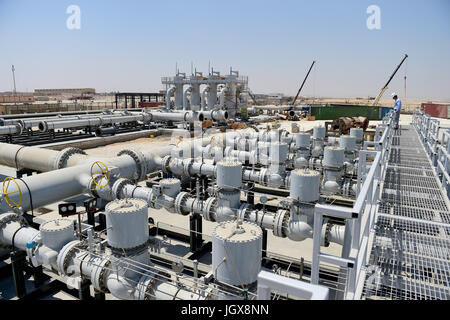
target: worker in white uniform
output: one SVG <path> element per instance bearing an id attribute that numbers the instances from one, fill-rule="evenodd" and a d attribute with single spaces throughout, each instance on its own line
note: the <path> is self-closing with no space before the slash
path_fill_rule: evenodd
<path id="1" fill-rule="evenodd" d="M 395 114 L 394 121 L 394 129 L 397 130 L 399 125 L 399 121 L 400 113 L 402 105 L 401 101 L 398 97 L 396 93 L 392 93 L 392 97 L 395 101 L 394 110 Z"/>

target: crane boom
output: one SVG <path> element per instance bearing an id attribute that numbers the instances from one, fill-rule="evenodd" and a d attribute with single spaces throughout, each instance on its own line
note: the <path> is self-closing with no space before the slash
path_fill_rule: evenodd
<path id="1" fill-rule="evenodd" d="M 303 81 L 294 99 L 292 103 L 292 106 L 294 106 L 297 99 L 307 79 L 316 61 L 313 61 Z"/>
<path id="2" fill-rule="evenodd" d="M 391 75 L 386 83 L 382 88 L 375 99 L 373 103 L 373 107 L 374 106 L 378 105 L 378 103 L 381 97 L 387 89 L 389 84 L 401 66 L 408 56 L 406 53 L 405 55 L 399 64 Z"/>
<path id="3" fill-rule="evenodd" d="M 257 104 L 256 100 L 253 94 L 250 89 L 251 88 L 247 88 L 247 92 L 253 101 L 256 106 Z"/>

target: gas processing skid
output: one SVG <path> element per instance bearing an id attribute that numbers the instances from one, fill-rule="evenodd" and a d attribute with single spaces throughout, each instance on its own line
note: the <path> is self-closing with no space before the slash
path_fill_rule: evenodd
<path id="1" fill-rule="evenodd" d="M 244 130 L 221 133 L 150 151 L 122 150 L 114 158 L 93 157 L 74 147 L 60 151 L 10 144 L 1 144 L 0 165 L 29 169 L 39 173 L 19 179 L 6 178 L 0 196 L 0 243 L 35 268 L 42 267 L 46 275 L 86 294 L 92 286 L 97 294 L 123 300 L 170 299 L 184 300 L 288 298 L 293 295 L 302 298 L 327 299 L 358 299 L 362 298 L 370 245 L 369 236 L 375 225 L 378 203 L 394 134 L 392 127 L 393 114 L 389 113 L 377 128 L 374 141 L 364 141 L 363 129 L 351 129 L 350 134 L 335 138 L 327 137 L 325 127 L 314 127 L 312 135 L 305 132 L 293 134 L 283 130 L 260 131 Z M 162 81 L 173 86 L 167 91 L 167 109 L 171 109 L 170 98 L 175 95 L 174 111 L 132 114 L 125 116 L 142 121 L 180 117 L 194 121 L 201 115 L 214 119 L 226 119 L 233 108 L 226 107 L 230 92 L 234 98 L 245 85 L 233 70 L 229 76 L 222 77 L 214 73 L 206 78 L 198 73 L 188 78 L 181 74 Z M 86 194 L 96 202 L 86 222 L 64 217 L 37 224 L 32 221 L 33 210 L 54 203 L 60 203 L 62 213 L 72 210 L 63 200 Z M 188 239 L 192 255 L 188 258 L 174 254 L 174 245 L 167 238 L 183 236 L 149 226 L 155 224 L 151 212 L 164 209 L 168 214 L 189 217 Z M 305 239 L 313 239 L 312 263 L 299 265 L 300 256 L 293 260 L 267 251 L 268 231 L 277 237 L 302 244 Z M 436 163 L 448 181 L 448 142 L 436 155 Z M 203 220 L 215 223 L 210 241 L 206 242 L 201 227 Z M 342 254 L 338 257 L 321 252 L 331 244 L 342 245 Z M 39 120 L 39 129 L 54 128 L 62 125 L 58 120 Z M 67 121 L 84 122 L 101 120 L 79 118 Z M 211 103 L 217 95 L 223 109 Z M 210 264 L 200 258 L 205 254 L 211 254 Z M 115 121 L 113 115 L 101 121 Z M 200 83 L 207 86 L 200 92 Z"/>
<path id="2" fill-rule="evenodd" d="M 166 109 L 182 110 L 184 111 L 191 110 L 197 112 L 202 112 L 216 110 L 225 110 L 233 120 L 240 114 L 241 107 L 247 107 L 248 90 L 247 85 L 248 82 L 247 77 L 239 76 L 239 71 L 234 71 L 230 67 L 230 74 L 226 75 L 222 75 L 218 72 L 213 70 L 207 75 L 203 75 L 203 73 L 195 71 L 191 76 L 186 76 L 186 74 L 178 72 L 174 77 L 162 77 L 162 84 L 168 86 L 166 98 Z M 174 96 L 173 109 L 171 105 L 171 97 Z M 205 119 L 211 119 L 208 115 Z"/>

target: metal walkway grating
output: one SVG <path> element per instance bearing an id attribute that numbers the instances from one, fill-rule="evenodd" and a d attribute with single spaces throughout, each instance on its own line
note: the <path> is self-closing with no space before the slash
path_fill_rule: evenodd
<path id="1" fill-rule="evenodd" d="M 410 126 L 403 126 L 394 136 L 383 186 L 382 198 L 378 208 L 377 219 L 363 294 L 364 299 L 450 299 L 450 208 L 448 199 L 439 186 L 433 168 L 414 128 Z"/>

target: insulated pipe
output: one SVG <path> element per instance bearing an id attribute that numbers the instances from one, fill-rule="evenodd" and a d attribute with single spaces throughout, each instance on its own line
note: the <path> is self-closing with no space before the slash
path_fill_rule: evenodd
<path id="1" fill-rule="evenodd" d="M 175 94 L 175 110 L 182 110 L 183 108 L 183 87 L 184 87 L 183 83 L 178 82 L 176 83 L 175 84 L 176 89 Z M 176 77 L 181 80 L 182 78 L 180 77 Z"/>
<path id="2" fill-rule="evenodd" d="M 145 113 L 132 115 L 100 116 L 91 118 L 68 121 L 66 120 L 42 121 L 39 123 L 38 127 L 41 132 L 46 132 L 52 129 L 70 128 L 89 127 L 96 127 L 108 124 L 122 123 L 139 121 L 148 122 L 151 117 Z"/>
<path id="3" fill-rule="evenodd" d="M 201 102 L 200 91 L 200 84 L 196 83 L 194 83 L 191 85 L 192 89 L 190 97 L 190 104 L 191 108 L 189 109 L 199 111 L 200 109 Z"/>
<path id="4" fill-rule="evenodd" d="M 90 156 L 84 155 L 82 150 L 74 148 L 69 148 L 59 151 L 36 147 L 28 147 L 20 145 L 4 143 L 0 143 L 0 165 L 3 165 L 15 168 L 24 168 L 31 169 L 42 172 L 46 172 L 60 168 L 74 166 L 88 160 L 96 161 L 98 160 L 104 161 L 109 161 L 113 158 L 103 158 L 95 156 Z M 141 152 L 144 156 L 149 166 L 153 166 L 157 163 L 160 164 L 161 158 L 170 154 L 174 146 L 167 146 L 154 149 L 150 152 Z M 207 145 L 211 139 L 200 138 L 187 142 L 187 145 L 183 147 L 183 150 L 190 150 L 195 147 L 201 145 Z M 195 116 L 192 112 L 185 113 L 181 112 L 163 113 L 157 113 L 167 119 L 167 114 L 177 119 L 184 118 L 191 119 Z M 217 137 L 222 137 L 224 134 L 216 134 Z"/>
<path id="5" fill-rule="evenodd" d="M 193 89 L 191 85 L 184 90 L 183 97 L 183 110 L 185 111 L 190 110 L 190 104 L 189 106 L 187 95 L 191 93 Z"/>
<path id="6" fill-rule="evenodd" d="M 12 144 L 0 143 L 0 164 L 19 169 L 22 168 L 32 169 L 37 171 L 44 172 L 56 169 L 55 165 L 58 157 L 62 152 L 53 150 L 35 147 L 28 147 Z M 79 160 L 83 160 L 87 158 L 85 155 L 75 154 L 71 156 Z"/>
<path id="7" fill-rule="evenodd" d="M 14 237 L 14 247 L 22 250 L 26 250 L 26 243 L 34 239 L 39 233 L 39 231 L 31 227 L 26 227 L 22 225 L 18 222 L 18 215 L 14 213 L 10 212 L 9 213 L 1 214 L 0 213 L 0 243 L 10 245 L 12 245 L 13 239 Z M 8 220 L 10 222 L 1 223 L 1 222 Z"/>
<path id="8" fill-rule="evenodd" d="M 92 181 L 90 174 L 91 164 L 86 164 L 48 172 L 37 175 L 28 176 L 16 181 L 21 190 L 22 198 L 21 208 L 25 211 L 37 208 L 77 195 L 81 194 L 87 191 Z M 132 157 L 128 156 L 115 157 L 114 160 L 106 163 L 110 169 L 117 166 L 117 174 L 125 178 L 133 179 L 137 168 L 136 163 Z M 16 183 L 9 183 L 8 193 L 12 192 L 17 192 L 7 196 L 16 203 L 19 203 L 20 194 L 17 193 L 18 189 Z M 4 198 L 0 205 L 0 212 L 8 210 L 9 206 Z M 94 173 L 100 173 L 100 168 L 94 167 Z M 3 198 L 3 193 L 0 197 Z"/>
<path id="9" fill-rule="evenodd" d="M 228 112 L 224 110 L 211 110 L 207 111 L 203 111 L 199 113 L 202 114 L 204 118 L 202 119 L 208 120 L 210 119 L 216 121 L 226 121 L 228 118 Z"/>
<path id="10" fill-rule="evenodd" d="M 22 132 L 22 127 L 19 125 L 18 124 L 14 125 L 0 126 L 0 135 L 4 135 L 21 134 Z"/>
<path id="11" fill-rule="evenodd" d="M 201 96 L 201 112 L 206 111 L 207 101 L 207 96 L 209 93 L 211 89 L 211 88 L 210 84 L 203 89 Z"/>
<path id="12" fill-rule="evenodd" d="M 166 109 L 169 110 L 170 108 L 170 99 L 172 95 L 176 92 L 176 87 L 173 87 L 169 88 L 169 89 L 166 94 Z"/>
<path id="13" fill-rule="evenodd" d="M 164 121 L 187 122 L 192 123 L 196 121 L 203 121 L 205 116 L 201 113 L 190 111 L 177 111 L 175 112 L 156 112 L 148 113 L 149 116 L 150 114 L 150 121 Z"/>
<path id="14" fill-rule="evenodd" d="M 207 103 L 208 110 L 213 110 L 215 107 L 217 103 L 217 84 L 215 83 L 209 83 L 209 85 L 208 85 L 210 88 L 208 95 L 208 105 Z"/>
<path id="15" fill-rule="evenodd" d="M 17 123 L 21 125 L 22 127 L 26 129 L 30 128 L 37 127 L 41 121 L 73 121 L 82 119 L 97 118 L 104 115 L 114 116 L 117 114 L 105 113 L 100 113 L 102 114 L 94 115 L 96 114 L 91 115 L 87 114 L 88 115 L 68 116 L 63 116 L 43 117 L 31 118 L 21 119 L 17 120 Z M 120 116 L 125 115 L 127 114 L 125 113 L 121 113 Z"/>
<path id="16" fill-rule="evenodd" d="M 220 90 L 219 95 L 219 103 L 220 107 L 225 107 L 225 96 L 228 90 L 229 89 L 225 86 Z"/>

